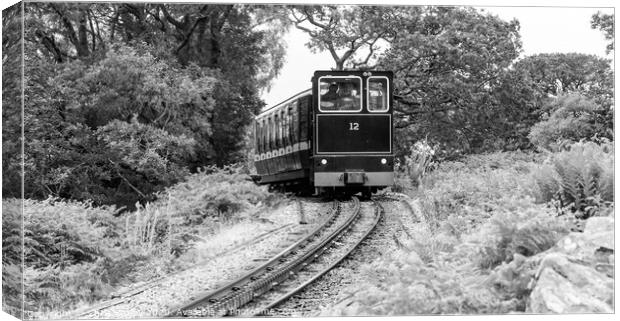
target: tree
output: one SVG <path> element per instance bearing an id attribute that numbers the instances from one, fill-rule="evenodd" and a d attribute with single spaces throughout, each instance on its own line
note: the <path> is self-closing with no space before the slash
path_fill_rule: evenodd
<path id="1" fill-rule="evenodd" d="M 613 14 L 610 15 L 601 13 L 602 12 L 598 12 L 592 16 L 591 21 L 591 27 L 594 29 L 598 29 L 604 33 L 605 39 L 609 41 L 609 42 L 606 48 L 606 53 L 608 54 L 614 50 L 614 21 L 615 15 Z"/>
<path id="2" fill-rule="evenodd" d="M 596 56 L 578 53 L 556 53 L 552 54 L 538 54 L 526 57 L 516 62 L 514 68 L 526 71 L 534 82 L 538 90 L 545 93 L 558 96 L 557 95 L 575 92 L 580 92 L 588 96 L 597 97 L 607 100 L 611 98 L 611 91 L 613 82 L 613 72 L 610 67 L 610 60 Z"/>
<path id="3" fill-rule="evenodd" d="M 151 199 L 153 193 L 179 180 L 188 171 L 202 166 L 236 161 L 242 157 L 239 152 L 246 127 L 262 105 L 258 95 L 282 67 L 283 45 L 276 36 L 278 28 L 268 29 L 259 9 L 240 5 L 99 4 L 27 3 L 25 13 L 25 117 L 26 197 L 42 198 L 51 195 L 76 199 L 91 199 L 97 204 L 114 203 L 131 207 L 137 202 Z M 12 155 L 19 150 L 19 131 L 9 131 L 9 125 L 3 133 L 8 144 L 3 157 L 5 168 L 20 168 L 21 161 Z M 10 84 L 3 79 L 3 90 Z"/>
<path id="4" fill-rule="evenodd" d="M 271 22 L 260 19 L 265 8 L 237 5 L 167 5 L 163 4 L 153 5 L 132 4 L 124 20 L 134 22 L 129 26 L 142 25 L 142 21 L 150 21 L 146 17 L 152 17 L 154 24 L 149 30 L 156 30 L 165 34 L 172 54 L 183 67 L 194 62 L 199 67 L 219 70 L 219 82 L 215 89 L 215 103 L 213 117 L 209 117 L 212 135 L 202 137 L 199 141 L 209 143 L 198 150 L 198 159 L 193 167 L 213 163 L 220 165 L 241 160 L 238 152 L 241 148 L 244 132 L 251 121 L 252 115 L 257 113 L 263 105 L 259 98 L 259 91 L 268 86 L 271 79 L 276 76 L 283 63 L 284 48 L 281 38 L 277 36 L 278 28 L 270 29 L 261 29 L 262 24 Z M 148 36 L 147 42 L 152 41 L 157 44 L 161 42 L 159 38 L 147 35 L 139 28 L 134 27 L 128 32 L 136 37 Z"/>
<path id="5" fill-rule="evenodd" d="M 391 43 L 391 47 L 379 61 L 380 68 L 395 71 L 396 124 L 402 145 L 408 145 L 427 136 L 430 140 L 441 143 L 447 153 L 473 152 L 489 149 L 501 132 L 512 129 L 496 126 L 498 120 L 505 118 L 503 109 L 497 104 L 495 91 L 500 87 L 502 78 L 513 60 L 517 58 L 521 47 L 518 21 L 506 22 L 494 16 L 483 14 L 471 8 L 426 7 L 400 10 L 397 22 L 401 32 Z M 527 109 L 515 111 L 527 113 Z"/>
<path id="6" fill-rule="evenodd" d="M 610 65 L 610 60 L 592 55 L 576 53 L 558 53 L 554 54 L 541 54 L 525 57 L 514 64 L 514 69 L 523 71 L 533 83 L 533 87 L 544 100 L 549 96 L 554 97 L 573 94 L 579 94 L 592 101 L 600 107 L 593 111 L 598 114 L 597 118 L 604 123 L 606 128 L 613 129 L 613 71 Z M 544 117 L 550 117 L 552 112 L 548 107 L 554 105 L 543 102 L 541 112 Z M 599 134 L 612 139 L 610 131 L 604 130 Z"/>
<path id="7" fill-rule="evenodd" d="M 520 114 L 519 119 L 532 118 L 530 108 L 509 110 L 499 105 L 500 100 L 507 101 L 506 87 L 502 87 L 501 80 L 509 80 L 513 83 L 521 79 L 506 75 L 511 62 L 517 58 L 521 47 L 518 21 L 506 22 L 494 16 L 483 14 L 472 8 L 428 7 L 399 7 L 303 6 L 288 8 L 292 22 L 311 37 L 307 46 L 316 51 L 328 50 L 336 63 L 336 69 L 352 68 L 393 70 L 395 74 L 395 85 L 397 144 L 404 150 L 414 142 L 428 136 L 432 140 L 443 143 L 445 149 L 472 152 L 507 145 L 497 141 L 499 137 L 509 137 L 506 133 L 518 125 L 516 121 L 507 127 L 506 115 Z M 519 130 L 519 138 L 511 137 L 511 146 L 523 145 L 515 141 L 524 139 L 529 131 Z M 525 99 L 526 92 L 530 94 L 524 86 L 516 86 L 522 89 L 518 100 Z"/>
<path id="8" fill-rule="evenodd" d="M 388 42 L 395 36 L 395 30 L 390 26 L 394 13 L 392 7 L 382 6 L 289 6 L 290 18 L 295 27 L 310 35 L 310 42 L 306 45 L 315 52 L 327 50 L 331 55 L 336 65 L 336 70 L 343 70 L 347 64 L 352 68 L 368 67 L 372 57 L 376 58 L 376 52 L 380 47 L 381 41 Z M 365 57 L 356 59 L 356 55 L 366 50 Z"/>
<path id="9" fill-rule="evenodd" d="M 22 81 L 21 61 L 23 57 L 21 47 L 23 43 L 22 35 L 21 4 L 16 4 L 2 11 L 2 25 L 3 29 L 2 40 L 2 144 L 3 196 L 21 198 L 21 176 L 22 170 L 21 166 L 22 160 L 21 153 L 22 141 L 22 107 L 21 103 Z"/>
<path id="10" fill-rule="evenodd" d="M 134 49 L 122 46 L 108 51 L 105 58 L 90 66 L 79 62 L 64 65 L 57 69 L 53 65 L 27 64 L 27 77 L 25 97 L 25 132 L 26 196 L 43 198 L 49 195 L 74 199 L 91 199 L 97 204 L 114 203 L 131 207 L 139 200 L 149 200 L 152 193 L 181 179 L 194 159 L 195 139 L 211 133 L 207 121 L 213 109 L 212 93 L 216 80 L 197 68 L 191 73 L 175 68 L 173 62 L 157 61 L 149 54 L 138 54 Z"/>

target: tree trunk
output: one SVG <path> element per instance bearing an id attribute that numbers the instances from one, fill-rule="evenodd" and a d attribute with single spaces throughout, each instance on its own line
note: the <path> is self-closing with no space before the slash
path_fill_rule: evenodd
<path id="1" fill-rule="evenodd" d="M 79 23 L 78 30 L 78 40 L 75 45 L 76 47 L 77 53 L 79 57 L 87 57 L 90 53 L 88 46 L 87 29 L 86 25 L 87 21 L 87 14 L 86 10 L 81 10 L 80 13 Z"/>

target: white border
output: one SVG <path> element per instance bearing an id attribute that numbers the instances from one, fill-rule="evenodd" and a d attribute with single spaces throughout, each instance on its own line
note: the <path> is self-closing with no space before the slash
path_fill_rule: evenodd
<path id="1" fill-rule="evenodd" d="M 366 108 L 368 112 L 373 113 L 382 113 L 389 112 L 390 108 L 391 108 L 390 103 L 390 82 L 388 77 L 384 76 L 371 76 L 367 77 L 366 89 L 367 93 L 367 100 Z M 370 90 L 369 83 L 371 79 L 372 78 L 384 78 L 386 81 L 387 87 L 386 96 L 386 106 L 388 107 L 383 110 L 379 110 L 373 111 L 369 108 L 370 106 Z"/>
<path id="2" fill-rule="evenodd" d="M 384 151 L 364 152 L 319 152 L 318 130 L 318 121 L 319 123 L 318 116 L 330 116 L 328 117 L 336 116 L 343 116 L 350 117 L 350 115 L 332 115 L 318 114 L 316 115 L 315 132 L 315 142 L 316 140 L 315 149 L 315 155 L 351 155 L 349 154 L 357 155 L 387 154 L 386 153 L 392 154 L 392 115 L 388 113 L 381 114 L 357 114 L 360 116 L 388 116 L 390 124 L 389 129 L 389 152 Z"/>
<path id="3" fill-rule="evenodd" d="M 363 110 L 362 101 L 362 95 L 363 81 L 361 77 L 353 75 L 345 76 L 334 76 L 326 75 L 318 78 L 317 89 L 318 110 L 322 113 L 358 113 Z M 343 79 L 351 78 L 355 78 L 359 79 L 359 85 L 360 95 L 359 93 L 360 106 L 358 110 L 338 110 L 326 111 L 322 110 L 320 103 L 321 103 L 320 96 L 321 98 L 320 88 L 321 78 L 345 78 Z"/>

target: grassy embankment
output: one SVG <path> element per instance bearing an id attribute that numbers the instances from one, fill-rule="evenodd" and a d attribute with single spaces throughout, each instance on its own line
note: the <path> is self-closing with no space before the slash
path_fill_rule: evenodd
<path id="1" fill-rule="evenodd" d="M 24 200 L 25 285 L 25 306 L 27 311 L 35 311 L 38 316 L 58 316 L 63 311 L 71 310 L 108 297 L 115 289 L 131 284 L 148 281 L 195 264 L 209 255 L 221 251 L 223 246 L 241 242 L 243 238 L 254 233 L 251 229 L 258 214 L 280 203 L 282 197 L 267 192 L 266 188 L 258 187 L 245 179 L 239 168 L 227 168 L 223 170 L 210 169 L 187 177 L 186 181 L 171 187 L 159 194 L 157 201 L 138 207 L 137 211 L 119 214 L 115 206 L 94 207 L 87 203 L 66 201 L 52 198 L 42 201 Z M 4 308 L 21 306 L 19 275 L 21 238 L 19 237 L 21 200 L 5 199 L 3 203 L 3 274 Z M 208 242 L 217 233 L 218 242 Z M 221 242 L 221 234 L 227 234 L 226 242 Z M 199 243 L 200 251 L 195 248 Z"/>
<path id="2" fill-rule="evenodd" d="M 571 151 L 546 155 L 518 152 L 469 156 L 460 161 L 442 163 L 423 178 L 406 176 L 399 177 L 400 188 L 414 199 L 412 206 L 423 222 L 411 228 L 411 237 L 400 251 L 387 254 L 362 267 L 362 282 L 349 288 L 343 296 L 343 302 L 325 311 L 325 315 L 371 315 L 501 313 L 524 310 L 529 291 L 527 278 L 512 270 L 512 260 L 521 260 L 550 248 L 575 225 L 575 221 L 594 215 L 608 215 L 613 212 L 613 151 L 611 144 L 601 146 L 591 143 L 573 145 Z M 420 185 L 415 189 L 410 182 Z"/>

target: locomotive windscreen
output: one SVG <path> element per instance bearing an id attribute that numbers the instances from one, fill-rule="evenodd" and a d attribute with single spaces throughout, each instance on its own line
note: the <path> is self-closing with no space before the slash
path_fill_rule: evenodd
<path id="1" fill-rule="evenodd" d="M 391 153 L 391 115 L 387 114 L 376 115 L 368 114 L 360 114 L 354 115 L 351 114 L 347 115 L 317 115 L 317 153 Z"/>

